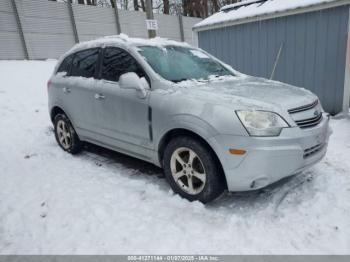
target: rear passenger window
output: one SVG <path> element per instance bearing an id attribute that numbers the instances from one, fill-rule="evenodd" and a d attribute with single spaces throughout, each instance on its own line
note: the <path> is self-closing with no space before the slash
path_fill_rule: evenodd
<path id="1" fill-rule="evenodd" d="M 103 60 L 102 65 L 102 79 L 113 81 L 117 82 L 122 74 L 129 72 L 134 72 L 140 77 L 145 77 L 145 73 L 141 67 L 138 63 L 130 54 L 123 50 L 118 48 L 106 48 L 104 52 Z"/>
<path id="2" fill-rule="evenodd" d="M 73 55 L 69 55 L 71 56 L 66 57 L 63 61 L 59 67 L 57 71 L 57 73 L 62 72 L 66 72 L 67 74 L 68 75 L 70 71 L 71 63 L 72 65 Z"/>
<path id="3" fill-rule="evenodd" d="M 90 49 L 82 51 L 79 52 L 74 55 L 73 64 L 72 62 L 71 76 L 79 76 L 87 78 L 94 77 L 97 65 L 98 58 L 99 52 L 99 48 L 94 48 L 96 49 Z"/>

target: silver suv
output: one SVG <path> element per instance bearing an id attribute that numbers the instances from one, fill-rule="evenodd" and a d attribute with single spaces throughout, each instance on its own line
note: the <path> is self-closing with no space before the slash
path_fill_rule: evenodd
<path id="1" fill-rule="evenodd" d="M 182 43 L 158 38 L 150 40 L 135 39 L 124 36 L 113 36 L 78 44 L 61 58 L 48 84 L 49 110 L 57 142 L 62 149 L 73 154 L 80 152 L 84 140 L 152 163 L 163 168 L 167 180 L 174 191 L 187 199 L 208 202 L 216 198 L 226 189 L 230 191 L 243 191 L 259 189 L 285 177 L 298 173 L 322 159 L 325 154 L 330 133 L 328 116 L 323 110 L 317 97 L 310 91 L 274 81 L 241 74 L 204 51 Z"/>

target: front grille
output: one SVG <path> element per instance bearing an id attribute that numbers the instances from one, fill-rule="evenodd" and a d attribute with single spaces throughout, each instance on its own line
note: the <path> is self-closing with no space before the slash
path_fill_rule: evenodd
<path id="1" fill-rule="evenodd" d="M 314 101 L 313 103 L 305 105 L 300 107 L 289 109 L 288 112 L 289 113 L 291 114 L 300 112 L 308 110 L 313 108 L 317 106 L 318 104 L 318 100 Z"/>
<path id="2" fill-rule="evenodd" d="M 303 157 L 304 159 L 310 157 L 320 151 L 321 151 L 325 144 L 318 144 L 314 146 L 306 149 L 304 151 Z"/>
<path id="3" fill-rule="evenodd" d="M 313 127 L 317 125 L 321 122 L 323 117 L 321 111 L 317 116 L 310 118 L 301 120 L 297 120 L 295 121 L 297 125 L 301 128 L 309 128 Z"/>
<path id="4" fill-rule="evenodd" d="M 305 128 L 309 128 L 313 127 L 317 125 L 321 122 L 323 117 L 322 113 L 322 109 L 319 103 L 318 99 L 312 103 L 302 106 L 294 108 L 288 110 L 288 113 L 291 114 L 293 119 L 298 126 L 303 129 Z M 300 119 L 300 115 L 303 115 L 302 119 Z"/>

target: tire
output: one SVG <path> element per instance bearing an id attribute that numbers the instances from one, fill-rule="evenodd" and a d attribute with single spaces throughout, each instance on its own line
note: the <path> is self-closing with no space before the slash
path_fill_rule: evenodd
<path id="1" fill-rule="evenodd" d="M 82 148 L 82 144 L 71 123 L 67 116 L 63 114 L 57 114 L 54 119 L 54 129 L 56 141 L 63 150 L 72 154 L 76 154 L 80 152 Z"/>
<path id="2" fill-rule="evenodd" d="M 225 191 L 225 182 L 224 177 L 218 162 L 215 156 L 209 148 L 199 141 L 191 137 L 181 136 L 173 139 L 169 142 L 164 151 L 163 160 L 163 165 L 165 176 L 174 192 L 191 201 L 199 200 L 203 203 L 207 203 L 219 197 Z"/>

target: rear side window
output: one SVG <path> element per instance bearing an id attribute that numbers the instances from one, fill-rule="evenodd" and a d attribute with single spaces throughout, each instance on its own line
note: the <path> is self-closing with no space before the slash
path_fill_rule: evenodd
<path id="1" fill-rule="evenodd" d="M 94 48 L 96 49 L 90 49 L 82 51 L 79 52 L 75 54 L 73 59 L 71 72 L 70 76 L 79 76 L 87 78 L 94 77 L 97 65 L 99 53 L 99 48 Z"/>
<path id="2" fill-rule="evenodd" d="M 69 55 L 71 56 L 66 57 L 62 62 L 57 71 L 57 73 L 62 72 L 66 72 L 67 74 L 68 75 L 70 71 L 71 66 L 73 58 L 73 55 Z"/>
<path id="3" fill-rule="evenodd" d="M 102 73 L 101 77 L 106 80 L 113 81 L 117 82 L 122 74 L 129 72 L 134 72 L 140 77 L 145 77 L 144 71 L 138 63 L 130 54 L 123 50 L 118 48 L 106 48 L 104 52 L 102 66 Z"/>

